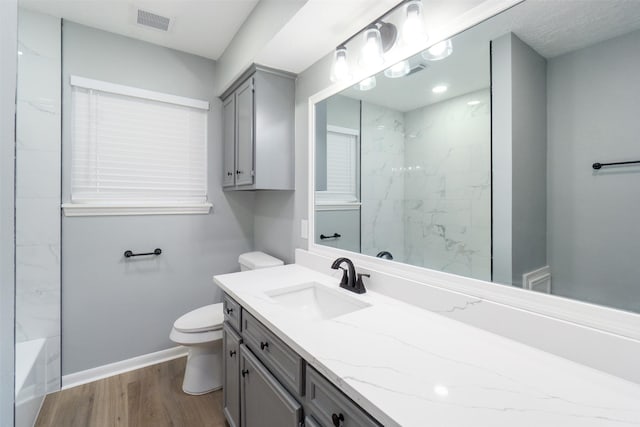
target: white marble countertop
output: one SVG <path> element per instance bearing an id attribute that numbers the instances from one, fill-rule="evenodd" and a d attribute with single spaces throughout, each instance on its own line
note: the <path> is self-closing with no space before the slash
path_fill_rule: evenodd
<path id="1" fill-rule="evenodd" d="M 294 264 L 280 267 L 215 276 L 213 281 L 345 393 L 385 426 L 475 426 L 544 427 L 557 426 L 640 426 L 640 385 L 601 372 L 373 292 L 358 295 L 339 288 L 336 278 Z M 269 290 L 310 282 L 321 283 L 372 305 L 366 308 L 328 320 L 304 320 L 266 295 Z"/>

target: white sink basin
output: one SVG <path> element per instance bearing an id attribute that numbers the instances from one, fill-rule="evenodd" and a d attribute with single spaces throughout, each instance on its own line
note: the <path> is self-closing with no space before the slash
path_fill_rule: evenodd
<path id="1" fill-rule="evenodd" d="M 288 308 L 296 310 L 298 314 L 307 319 L 314 319 L 321 320 L 330 319 L 365 308 L 371 305 L 345 294 L 346 290 L 332 289 L 317 283 L 312 282 L 273 290 L 265 292 L 267 295 L 280 304 Z"/>

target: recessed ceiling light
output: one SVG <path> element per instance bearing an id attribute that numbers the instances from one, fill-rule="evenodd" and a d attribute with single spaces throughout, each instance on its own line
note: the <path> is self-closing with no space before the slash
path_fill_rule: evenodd
<path id="1" fill-rule="evenodd" d="M 481 102 L 478 100 L 473 100 L 468 102 L 467 101 L 467 105 L 472 106 L 479 105 Z"/>
<path id="2" fill-rule="evenodd" d="M 19 55 L 23 55 L 23 52 L 22 51 L 18 51 L 17 54 Z"/>
<path id="3" fill-rule="evenodd" d="M 432 92 L 438 94 L 446 92 L 448 88 L 446 85 L 438 85 L 432 88 Z"/>

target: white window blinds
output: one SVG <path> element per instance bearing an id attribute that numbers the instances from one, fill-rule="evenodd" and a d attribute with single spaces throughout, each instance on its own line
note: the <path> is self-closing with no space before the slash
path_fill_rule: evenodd
<path id="1" fill-rule="evenodd" d="M 327 202 L 354 202 L 358 200 L 357 189 L 357 179 L 359 159 L 358 158 L 358 132 L 350 129 L 328 126 L 326 145 L 327 180 L 326 191 L 318 192 L 319 200 Z"/>
<path id="2" fill-rule="evenodd" d="M 143 204 L 156 205 L 191 204 L 207 203 L 207 115 L 208 103 L 179 97 L 80 78 L 72 78 L 72 139 L 71 202 L 113 205 Z"/>

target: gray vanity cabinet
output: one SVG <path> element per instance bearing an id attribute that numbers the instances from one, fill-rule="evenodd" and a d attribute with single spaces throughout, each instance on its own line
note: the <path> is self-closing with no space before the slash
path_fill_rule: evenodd
<path id="1" fill-rule="evenodd" d="M 299 427 L 302 420 L 302 407 L 248 349 L 245 345 L 240 345 L 241 383 L 241 427 Z"/>
<path id="2" fill-rule="evenodd" d="M 223 376 L 224 380 L 223 385 L 223 410 L 230 427 L 240 427 L 240 347 L 242 339 L 226 321 L 223 327 Z"/>
<path id="3" fill-rule="evenodd" d="M 312 368 L 307 365 L 306 386 L 305 409 L 306 415 L 317 423 L 318 427 L 331 427 L 335 426 L 346 427 L 380 427 L 381 425 L 372 418 L 331 383 Z"/>
<path id="4" fill-rule="evenodd" d="M 304 395 L 304 362 L 302 358 L 249 313 L 243 310 L 242 321 L 242 334 L 245 344 L 268 369 L 276 375 L 279 380 L 289 392 L 295 396 L 300 396 Z"/>
<path id="5" fill-rule="evenodd" d="M 226 190 L 294 190 L 294 100 L 295 76 L 291 74 L 253 64 L 221 97 L 223 104 L 223 144 L 224 150 L 223 185 Z"/>
<path id="6" fill-rule="evenodd" d="M 224 322 L 223 332 L 224 372 L 223 404 L 224 414 L 230 427 L 381 427 L 378 423 L 325 378 L 308 365 L 304 359 L 226 293 L 223 298 Z"/>

